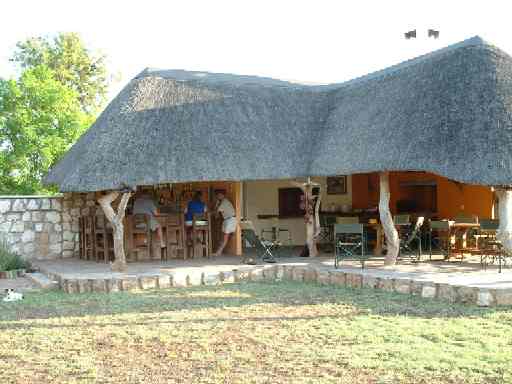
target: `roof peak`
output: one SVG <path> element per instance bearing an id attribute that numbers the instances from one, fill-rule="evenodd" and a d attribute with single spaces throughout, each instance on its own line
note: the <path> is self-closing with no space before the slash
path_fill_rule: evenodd
<path id="1" fill-rule="evenodd" d="M 378 77 L 387 75 L 423 61 L 430 59 L 457 49 L 473 46 L 494 46 L 481 37 L 476 35 L 467 39 L 444 47 L 373 72 L 342 82 L 322 85 L 318 85 L 289 81 L 281 79 L 251 75 L 242 75 L 223 73 L 219 73 L 204 71 L 189 71 L 182 69 L 165 69 L 153 68 L 147 67 L 134 78 L 140 78 L 149 76 L 153 76 L 173 79 L 179 81 L 199 81 L 226 82 L 236 84 L 246 84 L 255 83 L 259 85 L 264 85 L 318 88 L 327 89 L 349 86 Z"/>

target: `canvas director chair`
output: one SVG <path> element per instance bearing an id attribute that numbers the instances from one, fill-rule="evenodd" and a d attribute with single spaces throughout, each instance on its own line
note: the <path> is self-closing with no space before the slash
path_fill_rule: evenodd
<path id="1" fill-rule="evenodd" d="M 353 224 L 335 224 L 334 227 L 335 267 L 336 269 L 338 267 L 343 259 L 350 260 L 359 260 L 361 263 L 361 267 L 364 268 L 364 264 L 366 260 L 366 237 L 364 225 L 352 223 Z"/>
<path id="2" fill-rule="evenodd" d="M 264 262 L 271 263 L 276 263 L 273 251 L 278 245 L 279 243 L 268 240 L 263 240 L 256 235 L 255 229 L 251 221 L 241 221 L 240 226 L 241 227 L 243 244 L 248 243 L 251 247 L 255 249 L 258 258 L 261 258 Z M 249 259 L 244 253 L 244 262 Z"/>

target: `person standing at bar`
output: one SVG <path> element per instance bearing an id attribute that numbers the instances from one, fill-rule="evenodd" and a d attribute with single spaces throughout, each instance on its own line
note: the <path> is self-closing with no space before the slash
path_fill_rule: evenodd
<path id="1" fill-rule="evenodd" d="M 236 231 L 238 223 L 236 217 L 236 213 L 234 208 L 232 204 L 225 196 L 225 191 L 221 190 L 216 190 L 215 192 L 217 200 L 215 211 L 222 216 L 223 220 L 222 225 L 222 229 L 223 237 L 222 242 L 218 249 L 213 256 L 220 256 L 227 244 L 232 233 Z"/>

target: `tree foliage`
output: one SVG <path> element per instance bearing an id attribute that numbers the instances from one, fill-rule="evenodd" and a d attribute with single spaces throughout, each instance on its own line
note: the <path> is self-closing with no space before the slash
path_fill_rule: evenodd
<path id="1" fill-rule="evenodd" d="M 54 165 L 92 123 L 98 110 L 103 104 L 108 85 L 103 57 L 88 53 L 77 34 L 60 34 L 55 39 L 33 38 L 18 44 L 12 60 L 19 64 L 20 74 L 18 78 L 6 80 L 0 78 L 0 194 L 27 194 L 48 192 L 41 182 L 50 167 Z"/>
<path id="2" fill-rule="evenodd" d="M 1 144 L 0 159 L 0 193 L 18 193 L 22 194 L 42 192 L 41 181 L 47 171 L 79 137 L 92 121 L 92 116 L 82 111 L 81 106 L 75 91 L 63 85 L 55 79 L 53 72 L 47 66 L 41 65 L 24 71 L 19 80 L 0 81 L 0 140 Z"/>
<path id="3" fill-rule="evenodd" d="M 51 39 L 40 37 L 31 38 L 17 44 L 17 48 L 11 60 L 16 63 L 24 70 L 44 65 L 54 71 L 55 77 L 58 81 L 76 92 L 80 101 L 82 109 L 86 112 L 91 113 L 97 111 L 105 101 L 108 85 L 108 81 L 104 55 L 95 54 L 86 49 L 78 34 L 74 33 L 62 33 Z"/>

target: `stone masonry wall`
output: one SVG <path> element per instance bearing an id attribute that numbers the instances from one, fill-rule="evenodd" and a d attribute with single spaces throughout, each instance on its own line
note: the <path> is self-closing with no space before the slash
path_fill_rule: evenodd
<path id="1" fill-rule="evenodd" d="M 93 194 L 65 194 L 56 196 L 6 196 L 0 197 L 0 234 L 12 250 L 20 254 L 28 260 L 37 260 L 54 259 L 78 256 L 79 248 L 79 216 L 87 213 L 95 204 Z"/>

